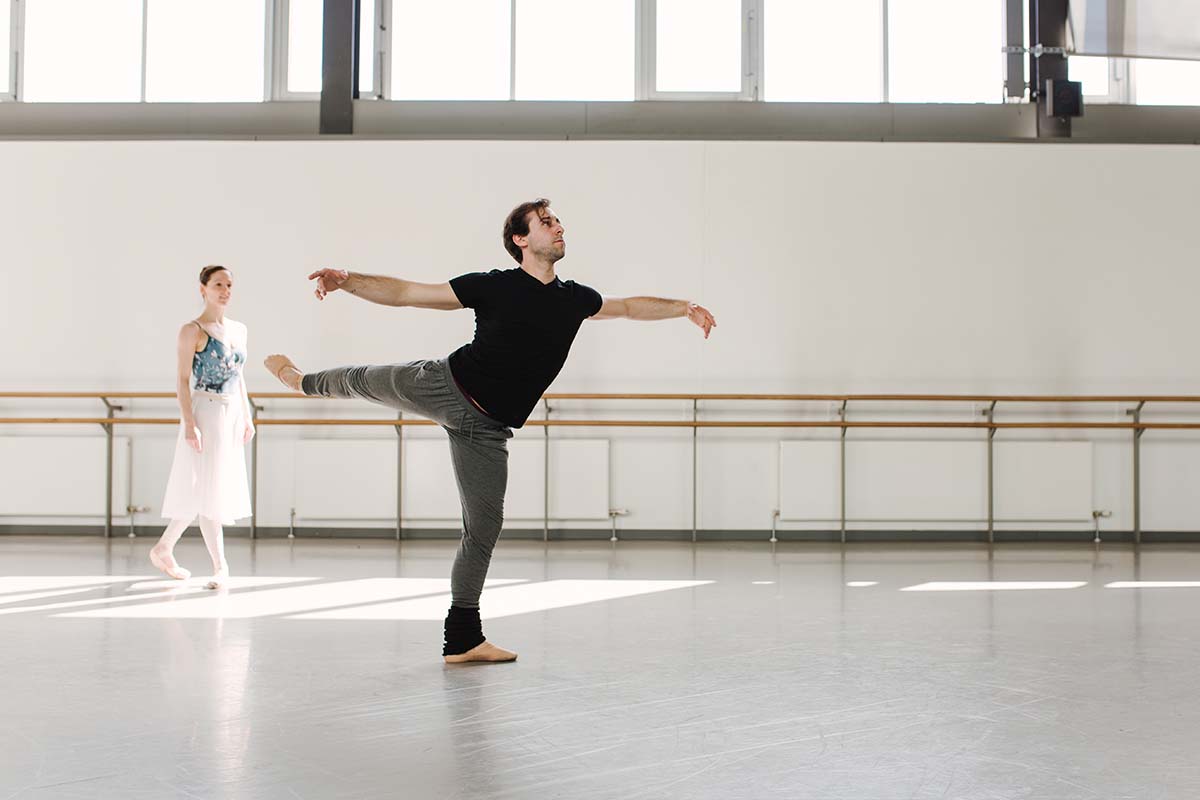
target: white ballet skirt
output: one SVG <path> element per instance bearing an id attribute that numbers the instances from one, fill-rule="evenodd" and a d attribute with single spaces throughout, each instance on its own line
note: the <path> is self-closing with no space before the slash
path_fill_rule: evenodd
<path id="1" fill-rule="evenodd" d="M 192 411 L 200 433 L 202 449 L 198 454 L 187 441 L 182 422 L 178 434 L 173 462 L 162 506 L 162 518 L 192 520 L 198 515 L 219 521 L 225 526 L 252 515 L 243 439 L 246 419 L 240 390 L 223 394 L 192 390 Z"/>

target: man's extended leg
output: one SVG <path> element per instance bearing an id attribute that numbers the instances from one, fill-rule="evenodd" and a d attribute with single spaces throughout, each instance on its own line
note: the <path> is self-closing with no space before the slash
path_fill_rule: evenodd
<path id="1" fill-rule="evenodd" d="M 417 370 L 410 364 L 394 365 L 373 365 L 341 367 L 304 374 L 301 383 L 301 391 L 308 395 L 338 398 L 359 398 L 390 407 L 413 411 L 412 399 L 406 385 Z"/>
<path id="2" fill-rule="evenodd" d="M 307 395 L 336 398 L 359 398 L 431 419 L 444 425 L 455 408 L 451 404 L 454 394 L 444 386 L 444 381 L 438 361 L 419 361 L 389 365 L 372 365 L 340 367 L 316 372 L 302 373 L 289 358 L 281 355 L 270 355 L 265 362 L 266 366 L 284 384 Z"/>
<path id="3" fill-rule="evenodd" d="M 462 506 L 463 534 L 451 573 L 452 604 L 446 620 L 444 656 L 448 663 L 475 661 L 512 661 L 517 655 L 492 645 L 483 637 L 479 612 L 479 602 L 493 551 L 502 529 L 504 499 L 507 483 L 507 440 L 512 433 L 506 428 L 479 423 L 464 430 L 448 430 L 453 464 Z"/>

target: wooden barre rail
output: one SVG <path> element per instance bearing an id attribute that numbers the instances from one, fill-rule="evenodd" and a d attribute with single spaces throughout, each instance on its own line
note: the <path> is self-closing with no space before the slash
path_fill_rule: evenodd
<path id="1" fill-rule="evenodd" d="M 1165 422 L 1161 423 L 1122 422 L 966 422 L 926 421 L 689 421 L 669 420 L 536 420 L 527 420 L 526 426 L 556 427 L 627 427 L 698 428 L 889 428 L 914 429 L 1083 429 L 1106 430 L 1200 430 L 1200 423 Z M 0 424 L 171 425 L 178 425 L 181 420 L 172 418 L 68 417 L 16 417 L 0 419 Z M 327 419 L 311 418 L 265 419 L 260 417 L 255 420 L 256 426 L 324 426 L 328 425 L 363 426 L 433 426 L 434 422 L 423 419 Z"/>
<path id="2" fill-rule="evenodd" d="M 994 541 L 993 476 L 993 439 L 999 430 L 1094 430 L 1127 431 L 1132 433 L 1134 541 L 1141 542 L 1140 485 L 1140 441 L 1146 430 L 1200 430 L 1200 422 L 1143 422 L 1141 416 L 1147 403 L 1200 403 L 1200 396 L 1172 395 L 1086 395 L 1064 396 L 1036 395 L 906 394 L 736 394 L 616 393 L 555 393 L 542 396 L 546 418 L 527 420 L 526 426 L 543 428 L 546 444 L 544 538 L 549 539 L 549 428 L 554 427 L 632 428 L 680 428 L 692 430 L 692 541 L 696 541 L 698 506 L 697 438 L 700 429 L 838 429 L 841 441 L 841 540 L 846 541 L 846 437 L 850 429 L 962 429 L 987 431 L 987 541 Z M 0 417 L 0 425 L 102 425 L 107 437 L 106 509 L 105 536 L 112 536 L 112 507 L 113 436 L 117 425 L 179 425 L 178 417 L 117 417 L 114 412 L 126 410 L 109 400 L 136 399 L 175 399 L 170 392 L 0 392 L 0 400 L 33 399 L 91 399 L 105 402 L 107 416 Z M 692 420 L 549 419 L 550 400 L 611 400 L 690 401 Z M 837 420 L 699 420 L 701 401 L 779 401 L 840 403 Z M 981 411 L 987 421 L 898 421 L 845 419 L 850 402 L 910 402 L 987 404 Z M 1123 411 L 1132 418 L 1130 422 L 1047 421 L 995 422 L 995 410 L 999 403 L 1052 404 L 1112 403 L 1133 406 Z M 387 426 L 396 429 L 398 448 L 406 426 L 431 426 L 436 424 L 426 419 L 263 418 L 258 415 L 264 408 L 254 405 L 254 415 L 257 426 Z M 258 440 L 253 441 L 251 496 L 252 500 L 251 537 L 256 531 Z M 297 392 L 251 393 L 252 400 L 336 399 L 310 397 Z M 397 486 L 397 538 L 401 529 L 401 486 Z M 776 542 L 774 521 L 770 541 Z"/>
<path id="3" fill-rule="evenodd" d="M 550 393 L 543 396 L 543 400 L 663 400 L 686 401 L 759 401 L 910 402 L 968 402 L 983 403 L 998 402 L 1041 403 L 1200 403 L 1200 396 L 1180 395 L 987 395 L 961 394 L 751 394 L 617 393 Z M 176 394 L 167 392 L 0 392 L 0 399 L 172 399 Z M 286 399 L 309 400 L 334 399 L 286 392 L 250 393 L 251 399 Z"/>

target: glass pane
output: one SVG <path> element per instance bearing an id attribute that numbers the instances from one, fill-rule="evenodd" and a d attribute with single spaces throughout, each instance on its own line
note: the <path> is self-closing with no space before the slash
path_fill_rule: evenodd
<path id="1" fill-rule="evenodd" d="M 323 0 L 290 0 L 288 12 L 288 51 L 287 88 L 288 92 L 318 93 L 322 90 L 323 44 Z M 360 40 L 359 75 L 359 92 L 367 97 L 373 90 L 375 11 L 373 0 L 362 0 L 359 33 Z"/>
<path id="2" fill-rule="evenodd" d="M 6 0 L 0 0 L 0 57 L 3 61 L 0 65 L 0 94 L 10 93 L 10 81 L 11 73 L 10 69 L 11 57 L 10 41 L 11 31 L 11 3 Z"/>
<path id="3" fill-rule="evenodd" d="M 1071 55 L 1068 59 L 1068 75 L 1070 80 L 1082 82 L 1084 96 L 1108 97 L 1109 93 L 1109 60 L 1104 57 L 1082 56 Z"/>
<path id="4" fill-rule="evenodd" d="M 141 98 L 142 0 L 110 0 L 100 3 L 90 0 L 27 0 L 25 5 L 24 100 L 35 102 L 138 102 Z"/>
<path id="5" fill-rule="evenodd" d="M 1200 62 L 1192 61 L 1173 61 L 1149 59 L 1136 59 L 1133 63 L 1135 82 L 1134 86 L 1136 103 L 1140 105 L 1200 105 Z"/>
<path id="6" fill-rule="evenodd" d="M 764 11 L 764 100 L 771 101 L 813 102 L 878 102 L 882 100 L 883 73 L 882 12 L 879 0 L 840 0 L 836 4 L 822 0 L 766 0 Z"/>
<path id="7" fill-rule="evenodd" d="M 375 0 L 361 0 L 360 7 L 360 19 L 359 34 L 360 38 L 359 65 L 359 86 L 360 96 L 370 96 L 373 90 L 373 68 L 375 52 L 374 47 L 375 15 Z"/>
<path id="8" fill-rule="evenodd" d="M 635 1 L 630 0 L 517 0 L 516 97 L 523 100 L 633 100 L 635 93 L 634 37 L 635 33 Z"/>
<path id="9" fill-rule="evenodd" d="M 246 0 L 147 0 L 146 99 L 150 101 L 177 102 L 207 102 L 260 101 L 264 100 L 265 3 Z"/>
<path id="10" fill-rule="evenodd" d="M 436 4 L 420 0 L 394 0 L 392 13 L 391 78 L 391 98 L 397 99 L 442 100 L 508 100 L 510 93 L 510 48 L 511 30 L 510 3 L 493 0 L 442 0 Z"/>
<path id="11" fill-rule="evenodd" d="M 665 92 L 740 92 L 742 87 L 741 72 L 741 0 L 658 0 L 656 22 L 656 89 Z"/>
<path id="12" fill-rule="evenodd" d="M 889 101 L 894 102 L 1001 102 L 1003 98 L 1003 3 L 997 0 L 889 0 Z"/>
<path id="13" fill-rule="evenodd" d="M 322 52 L 323 0 L 290 0 L 288 11 L 288 46 L 287 91 L 292 92 L 320 92 L 322 87 Z"/>

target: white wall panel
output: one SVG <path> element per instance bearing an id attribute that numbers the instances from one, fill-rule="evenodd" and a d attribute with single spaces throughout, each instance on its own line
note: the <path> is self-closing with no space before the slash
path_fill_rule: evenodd
<path id="1" fill-rule="evenodd" d="M 959 441 L 847 441 L 847 516 L 854 519 L 881 520 L 949 521 L 984 518 L 986 514 L 986 445 L 981 442 Z"/>
<path id="2" fill-rule="evenodd" d="M 297 443 L 294 452 L 295 505 L 297 518 L 333 518 L 350 520 L 367 518 L 394 519 L 396 512 L 396 495 L 397 445 L 394 438 L 375 440 L 304 440 Z"/>
<path id="3" fill-rule="evenodd" d="M 785 520 L 835 520 L 840 518 L 840 441 L 783 441 L 779 442 L 780 519 Z"/>
<path id="4" fill-rule="evenodd" d="M 1200 171 L 1200 149 L 1166 146 L 647 141 L 360 141 L 11 141 L 0 149 L 6 192 L 0 194 L 4 263 L 22 265 L 25 292 L 0 293 L 0 319 L 28 345 L 5 350 L 5 389 L 171 389 L 176 331 L 198 311 L 194 282 L 200 265 L 230 264 L 237 282 L 230 315 L 250 326 L 249 386 L 253 391 L 279 388 L 260 364 L 264 353 L 287 352 L 305 369 L 443 356 L 471 337 L 472 314 L 386 308 L 338 295 L 316 304 L 304 275 L 327 264 L 433 282 L 469 271 L 511 265 L 495 234 L 505 213 L 522 198 L 548 195 L 566 224 L 569 250 L 559 272 L 614 296 L 647 294 L 694 299 L 711 307 L 720 324 L 707 342 L 687 321 L 585 323 L 553 391 L 1121 393 L 1200 394 L 1200 371 L 1184 369 L 1200 336 L 1200 270 L 1193 269 L 1194 184 L 1178 177 Z M 691 526 L 691 441 L 686 432 L 609 430 L 613 505 L 630 510 L 621 527 L 686 529 Z M 981 516 L 982 467 L 917 459 L 930 473 L 878 453 L 850 461 L 850 515 L 913 512 Z M 701 526 L 765 528 L 776 454 L 767 448 L 769 466 L 728 469 L 701 445 Z M 1187 460 L 1146 458 L 1145 527 L 1195 526 Z M 284 444 L 311 433 L 273 427 L 264 433 L 259 522 L 284 525 L 291 503 L 301 504 Z M 1105 442 L 1094 469 L 1094 505 L 1115 512 L 1109 526 L 1128 528 L 1132 522 L 1128 442 Z M 458 516 L 443 443 L 423 474 L 406 467 L 406 514 Z M 1003 219 L 1047 173 L 1070 190 L 1054 225 L 1027 226 L 1020 237 L 1003 236 Z M 539 436 L 520 433 L 514 447 L 510 514 L 541 516 Z M 825 516 L 831 507 L 827 459 L 797 481 L 779 475 L 786 514 Z M 0 463 L 3 481 L 59 474 L 56 454 L 47 447 Z M 137 504 L 158 506 L 164 478 L 158 455 L 134 463 Z M 1068 494 L 1026 510 L 1023 488 L 1004 496 L 997 515 L 1081 509 L 1074 483 Z M 394 497 L 372 491 L 333 513 L 393 514 Z M 552 457 L 555 488 L 597 485 L 594 477 L 570 480 L 582 468 Z M 551 498 L 554 507 L 599 511 L 601 494 Z M 729 463 L 746 465 L 751 451 L 732 448 Z M 269 413 L 298 407 L 276 401 Z M 14 414 L 37 410 L 5 403 Z M 44 496 L 39 513 L 59 502 Z"/>
<path id="5" fill-rule="evenodd" d="M 0 436 L 0 463 L 3 467 L 0 483 L 0 514 L 7 516 L 103 516 L 105 512 L 106 458 L 106 439 L 101 436 Z M 129 438 L 117 435 L 113 444 L 113 517 L 127 517 L 126 508 L 128 501 Z"/>
<path id="6" fill-rule="evenodd" d="M 1027 441 L 1009 442 L 994 442 L 994 512 L 997 519 L 1007 521 L 1090 521 L 1093 508 L 1093 443 L 1080 441 L 1032 442 Z"/>
<path id="7" fill-rule="evenodd" d="M 1196 441 L 1194 434 L 1184 441 L 1164 441 L 1162 432 L 1150 432 L 1144 436 L 1142 446 L 1142 525 L 1144 530 L 1187 531 L 1200 529 L 1200 442 Z"/>

